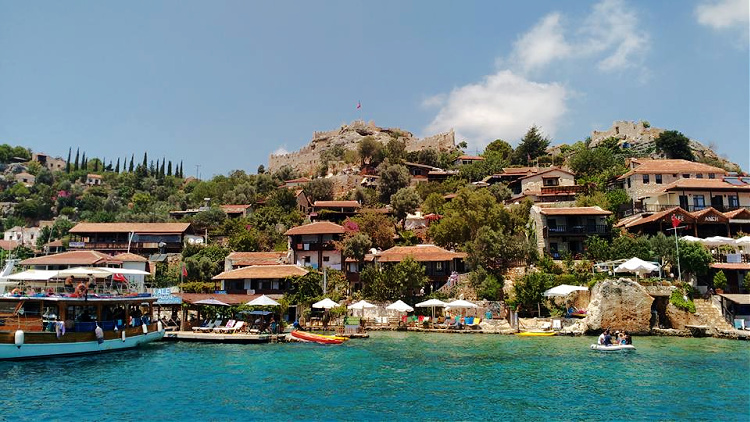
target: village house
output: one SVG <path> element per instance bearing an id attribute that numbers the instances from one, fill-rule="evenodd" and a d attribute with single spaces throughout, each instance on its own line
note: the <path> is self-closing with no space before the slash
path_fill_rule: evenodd
<path id="1" fill-rule="evenodd" d="M 228 218 L 241 218 L 246 217 L 252 214 L 252 206 L 248 204 L 236 204 L 232 205 L 229 204 L 225 205 L 220 205 L 219 208 L 226 214 Z"/>
<path id="2" fill-rule="evenodd" d="M 585 186 L 579 186 L 575 184 L 575 176 L 572 172 L 556 167 L 552 167 L 541 171 L 517 178 L 513 181 L 509 182 L 508 186 L 511 190 L 513 195 L 507 202 L 517 202 L 527 198 L 531 199 L 534 203 L 541 202 L 553 202 L 574 201 L 577 194 L 583 192 Z"/>
<path id="3" fill-rule="evenodd" d="M 275 251 L 273 252 L 231 252 L 225 259 L 225 271 L 236 269 L 249 266 L 264 265 L 275 265 L 290 264 L 290 251 Z"/>
<path id="4" fill-rule="evenodd" d="M 69 251 L 57 254 L 41 256 L 23 260 L 18 264 L 28 269 L 41 270 L 62 270 L 77 267 L 110 267 L 121 266 L 122 262 L 109 255 L 100 252 L 89 250 L 91 251 Z"/>
<path id="5" fill-rule="evenodd" d="M 32 161 L 35 161 L 39 163 L 45 168 L 53 172 L 58 171 L 63 171 L 66 169 L 67 161 L 59 157 L 53 157 L 43 153 L 32 153 Z"/>
<path id="6" fill-rule="evenodd" d="M 28 187 L 32 187 L 35 183 L 35 176 L 27 172 L 23 171 L 14 175 L 14 178 L 17 183 L 21 183 L 25 186 Z"/>
<path id="7" fill-rule="evenodd" d="M 678 229 L 678 236 L 690 235 L 694 237 L 703 238 L 714 236 L 720 236 L 729 237 L 750 232 L 750 210 L 741 208 L 723 213 L 711 207 L 706 208 L 696 211 L 690 212 L 678 206 L 674 206 L 654 213 L 643 213 L 621 219 L 614 225 L 632 233 L 655 235 L 660 232 L 670 235 L 674 235 L 672 223 L 674 219 L 680 222 Z"/>
<path id="8" fill-rule="evenodd" d="M 360 274 L 364 265 L 394 265 L 409 257 L 418 262 L 425 267 L 425 274 L 429 280 L 425 288 L 427 294 L 437 290 L 448 282 L 448 278 L 454 273 L 463 273 L 465 269 L 465 263 L 466 253 L 450 251 L 432 244 L 422 244 L 413 246 L 396 246 L 381 252 L 374 250 L 370 254 L 366 254 L 362 263 L 352 259 L 346 259 L 346 276 L 353 291 L 361 290 L 363 285 L 360 279 Z"/>
<path id="9" fill-rule="evenodd" d="M 311 181 L 312 180 L 306 177 L 302 177 L 300 178 L 293 179 L 289 180 L 286 180 L 282 186 L 286 188 L 300 188 Z"/>
<path id="10" fill-rule="evenodd" d="M 466 165 L 481 161 L 484 161 L 484 158 L 480 156 L 462 155 L 455 160 L 454 164 L 458 166 L 462 165 Z"/>
<path id="11" fill-rule="evenodd" d="M 41 227 L 26 227 L 16 226 L 4 232 L 4 241 L 10 241 L 14 242 L 18 245 L 30 248 L 35 250 L 38 236 L 40 235 Z"/>
<path id="12" fill-rule="evenodd" d="M 109 253 L 122 252 L 132 252 L 142 255 L 153 254 L 180 253 L 186 243 L 204 243 L 205 239 L 200 235 L 194 234 L 190 223 L 79 223 L 70 230 L 71 238 L 69 245 L 70 250 L 91 250 L 104 251 Z"/>
<path id="13" fill-rule="evenodd" d="M 291 262 L 299 266 L 310 267 L 317 269 L 329 268 L 341 271 L 344 260 L 342 252 L 336 249 L 335 242 L 341 240 L 345 232 L 343 227 L 337 224 L 325 221 L 321 221 L 291 228 L 285 233 L 289 238 L 289 248 L 291 252 Z"/>
<path id="14" fill-rule="evenodd" d="M 604 238 L 611 238 L 611 229 L 606 221 L 611 212 L 598 207 L 541 207 L 536 205 L 531 208 L 530 214 L 535 226 L 537 246 L 540 253 L 549 255 L 554 259 L 560 259 L 568 252 L 574 257 L 584 252 L 584 241 L 591 236 L 598 236 Z"/>
<path id="15" fill-rule="evenodd" d="M 90 173 L 86 175 L 86 180 L 85 184 L 89 186 L 99 186 L 102 184 L 103 180 L 102 176 L 97 174 Z"/>
<path id="16" fill-rule="evenodd" d="M 289 287 L 289 283 L 288 278 L 307 275 L 308 271 L 296 265 L 284 265 L 255 265 L 231 270 L 223 272 L 213 277 L 212 280 L 219 282 L 218 289 L 228 294 L 241 294 L 254 295 L 258 294 L 277 295 L 283 295 Z"/>
<path id="17" fill-rule="evenodd" d="M 309 215 L 310 219 L 314 221 L 322 220 L 333 221 L 338 223 L 349 217 L 353 216 L 361 209 L 361 205 L 358 201 L 350 200 L 345 200 L 341 201 L 315 201 L 312 207 L 312 211 Z"/>
<path id="18" fill-rule="evenodd" d="M 730 211 L 742 208 L 750 208 L 750 177 L 734 177 L 724 176 L 716 179 L 678 179 L 641 199 L 642 211 L 647 212 L 657 212 L 678 206 L 684 210 L 691 212 L 698 211 L 711 207 L 720 212 Z"/>
<path id="19" fill-rule="evenodd" d="M 616 179 L 614 187 L 623 188 L 633 201 L 639 201 L 643 198 L 652 196 L 662 191 L 663 187 L 671 184 L 680 179 L 718 179 L 728 174 L 725 170 L 720 168 L 701 163 L 678 159 L 653 160 L 649 159 L 633 159 L 628 160 L 629 171 Z"/>

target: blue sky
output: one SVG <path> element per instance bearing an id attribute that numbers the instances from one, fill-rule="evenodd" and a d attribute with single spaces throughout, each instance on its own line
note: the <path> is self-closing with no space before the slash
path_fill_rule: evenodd
<path id="1" fill-rule="evenodd" d="M 29 146 L 35 151 L 66 157 L 69 146 L 108 161 L 131 156 L 183 160 L 185 174 L 209 177 L 239 169 L 254 173 L 273 151 L 293 151 L 308 143 L 314 130 L 330 130 L 358 118 L 427 136 L 453 127 L 472 153 L 498 137 L 515 145 L 529 126 L 536 123 L 556 143 L 581 141 L 594 129 L 605 130 L 616 120 L 649 120 L 654 127 L 680 130 L 750 170 L 748 0 L 709 0 L 670 2 L 607 0 L 597 2 L 561 1 L 412 1 L 314 1 L 16 2 L 0 0 L 0 143 Z"/>

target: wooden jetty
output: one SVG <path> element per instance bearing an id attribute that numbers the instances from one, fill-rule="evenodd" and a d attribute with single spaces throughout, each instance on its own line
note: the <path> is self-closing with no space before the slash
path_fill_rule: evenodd
<path id="1" fill-rule="evenodd" d="M 240 333 L 208 333 L 181 331 L 166 332 L 162 340 L 167 341 L 176 341 L 199 342 L 214 343 L 237 344 L 270 343 L 282 342 L 285 341 L 285 334 L 262 334 Z"/>

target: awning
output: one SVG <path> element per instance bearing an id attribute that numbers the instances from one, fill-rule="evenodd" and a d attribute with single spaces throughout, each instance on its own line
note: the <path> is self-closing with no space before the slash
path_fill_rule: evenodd
<path id="1" fill-rule="evenodd" d="M 740 305 L 750 305 L 750 294 L 722 294 L 718 295 L 730 301 Z"/>
<path id="2" fill-rule="evenodd" d="M 564 284 L 557 286 L 547 290 L 543 293 L 545 297 L 566 296 L 571 293 L 575 291 L 585 291 L 589 290 L 588 287 L 582 286 L 577 286 L 571 285 Z"/>

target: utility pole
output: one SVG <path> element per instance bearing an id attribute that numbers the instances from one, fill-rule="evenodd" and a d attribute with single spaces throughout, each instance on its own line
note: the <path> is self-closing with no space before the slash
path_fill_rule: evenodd
<path id="1" fill-rule="evenodd" d="M 201 165 L 200 164 L 196 164 L 196 177 L 199 179 L 201 179 L 200 170 Z"/>

